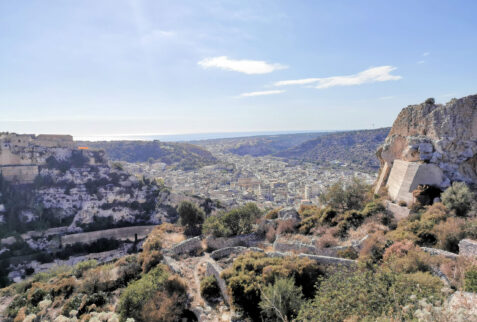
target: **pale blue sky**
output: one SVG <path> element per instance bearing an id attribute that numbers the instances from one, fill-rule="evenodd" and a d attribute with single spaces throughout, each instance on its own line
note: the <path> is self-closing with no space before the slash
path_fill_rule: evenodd
<path id="1" fill-rule="evenodd" d="M 94 0 L 72 1 L 20 1 L 0 0 L 0 130 L 34 133 L 70 133 L 78 137 L 100 135 L 259 131 L 323 130 L 354 129 L 390 126 L 401 108 L 434 96 L 438 102 L 477 93 L 477 1 L 259 1 L 184 1 Z"/>

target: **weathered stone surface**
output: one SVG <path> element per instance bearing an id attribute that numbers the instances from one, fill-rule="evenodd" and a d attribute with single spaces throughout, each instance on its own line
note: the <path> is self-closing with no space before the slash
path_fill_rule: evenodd
<path id="1" fill-rule="evenodd" d="M 387 162 L 390 166 L 397 160 L 413 162 L 425 162 L 436 166 L 442 170 L 444 178 L 440 185 L 443 189 L 453 181 L 463 181 L 471 184 L 477 184 L 477 94 L 459 99 L 454 99 L 444 105 L 425 103 L 409 106 L 402 110 L 395 121 L 384 145 L 379 148 L 377 154 L 381 161 L 383 168 Z M 387 180 L 379 180 L 383 183 Z"/>
<path id="2" fill-rule="evenodd" d="M 217 260 L 221 258 L 230 256 L 232 254 L 237 254 L 242 253 L 247 251 L 262 252 L 263 252 L 263 249 L 255 247 L 251 247 L 249 248 L 241 246 L 238 246 L 234 247 L 228 247 L 220 249 L 214 251 L 209 255 L 215 260 Z"/>
<path id="3" fill-rule="evenodd" d="M 181 271 L 180 266 L 176 260 L 169 256 L 163 256 L 163 260 L 166 265 L 171 269 L 171 271 L 177 274 L 182 276 L 182 272 Z"/>
<path id="4" fill-rule="evenodd" d="M 287 207 L 280 210 L 279 209 L 278 215 L 278 219 L 285 220 L 291 220 L 289 219 L 296 220 L 300 220 L 300 216 L 295 208 L 291 207 Z"/>
<path id="5" fill-rule="evenodd" d="M 179 256 L 183 254 L 188 254 L 200 251 L 202 250 L 202 245 L 201 240 L 199 236 L 182 241 L 168 250 L 167 249 L 167 253 L 173 256 Z"/>
<path id="6" fill-rule="evenodd" d="M 329 265 L 340 266 L 355 267 L 357 262 L 354 260 L 347 259 L 334 257 L 325 256 L 317 255 L 304 254 L 300 254 L 299 257 L 305 257 L 315 261 L 320 264 Z"/>
<path id="7" fill-rule="evenodd" d="M 346 246 L 342 246 L 326 248 L 318 248 L 312 245 L 304 243 L 298 242 L 284 242 L 277 239 L 273 245 L 274 250 L 280 252 L 289 252 L 309 254 L 317 255 L 330 256 L 337 256 L 337 254 L 340 250 L 344 250 L 350 247 Z"/>
<path id="8" fill-rule="evenodd" d="M 399 205 L 392 202 L 386 201 L 385 206 L 387 211 L 388 211 L 393 214 L 394 218 L 398 221 L 404 219 L 408 217 L 410 213 L 410 209 L 408 207 L 402 206 Z"/>
<path id="9" fill-rule="evenodd" d="M 231 237 L 216 237 L 210 236 L 206 238 L 206 244 L 208 249 L 215 250 L 228 247 L 242 246 L 247 247 L 257 246 L 256 245 L 263 240 L 262 236 L 258 234 L 252 233 L 253 234 L 242 235 Z"/>
<path id="10" fill-rule="evenodd" d="M 211 275 L 215 277 L 216 279 L 221 292 L 221 294 L 225 302 L 229 305 L 231 304 L 230 299 L 227 292 L 227 288 L 226 284 L 224 280 L 221 276 L 222 269 L 217 265 L 214 260 L 211 259 L 206 262 L 206 273 L 209 277 Z"/>
<path id="11" fill-rule="evenodd" d="M 458 255 L 454 253 L 439 249 L 425 247 L 421 247 L 421 249 L 428 253 L 432 255 L 444 256 L 451 259 L 457 259 Z"/>
<path id="12" fill-rule="evenodd" d="M 398 202 L 403 201 L 409 204 L 413 203 L 413 196 L 412 192 L 421 184 L 440 187 L 445 180 L 443 172 L 438 166 L 431 164 L 424 164 L 400 160 L 395 160 L 392 167 L 386 186 L 388 189 L 388 194 L 393 200 Z"/>
<path id="13" fill-rule="evenodd" d="M 459 242 L 459 255 L 470 257 L 477 257 L 477 241 L 468 239 L 464 239 Z"/>

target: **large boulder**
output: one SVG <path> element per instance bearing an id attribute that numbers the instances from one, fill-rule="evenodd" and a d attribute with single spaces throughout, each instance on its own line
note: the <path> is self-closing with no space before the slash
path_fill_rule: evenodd
<path id="1" fill-rule="evenodd" d="M 458 99 L 453 99 L 445 105 L 435 104 L 433 100 L 428 100 L 424 103 L 406 107 L 399 114 L 385 142 L 377 151 L 377 155 L 381 162 L 381 177 L 377 189 L 386 183 L 389 171 L 395 160 L 434 165 L 442 170 L 443 176 L 441 181 L 437 186 L 444 190 L 452 181 L 463 181 L 469 184 L 477 184 L 477 94 Z"/>

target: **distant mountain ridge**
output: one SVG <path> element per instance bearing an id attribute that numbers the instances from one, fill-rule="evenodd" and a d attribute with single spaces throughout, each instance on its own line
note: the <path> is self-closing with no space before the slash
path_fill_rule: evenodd
<path id="1" fill-rule="evenodd" d="M 288 149 L 320 136 L 328 134 L 330 132 L 316 132 L 314 133 L 304 133 L 288 134 L 270 135 L 238 138 L 232 139 L 223 139 L 229 142 L 238 141 L 230 148 L 226 151 L 239 155 L 264 156 L 274 154 Z"/>
<path id="2" fill-rule="evenodd" d="M 329 133 L 308 141 L 286 150 L 273 154 L 274 156 L 291 159 L 309 162 L 328 163 L 336 160 L 342 162 L 349 163 L 353 163 L 358 169 L 372 171 L 379 169 L 379 162 L 376 157 L 376 151 L 379 145 L 383 143 L 390 130 L 390 127 L 370 130 L 361 130 L 333 133 Z"/>
<path id="3" fill-rule="evenodd" d="M 112 160 L 131 162 L 145 162 L 151 159 L 158 162 L 162 162 L 177 168 L 185 170 L 190 170 L 209 165 L 214 164 L 218 161 L 210 152 L 199 146 L 187 143 L 181 143 L 163 142 L 155 140 L 156 141 L 97 141 L 93 142 L 87 141 L 77 142 L 91 148 L 103 149 L 108 157 Z"/>

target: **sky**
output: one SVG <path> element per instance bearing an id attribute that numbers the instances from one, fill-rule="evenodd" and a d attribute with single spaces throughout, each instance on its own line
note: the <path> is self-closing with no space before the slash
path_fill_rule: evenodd
<path id="1" fill-rule="evenodd" d="M 279 1 L 136 0 L 20 1 L 0 0 L 0 131 L 24 133 L 70 133 L 77 138 L 140 135 L 228 132 L 343 130 L 389 127 L 403 107 L 421 102 L 430 97 L 443 104 L 453 98 L 477 93 L 477 1 L 406 1 L 339 1 Z"/>

